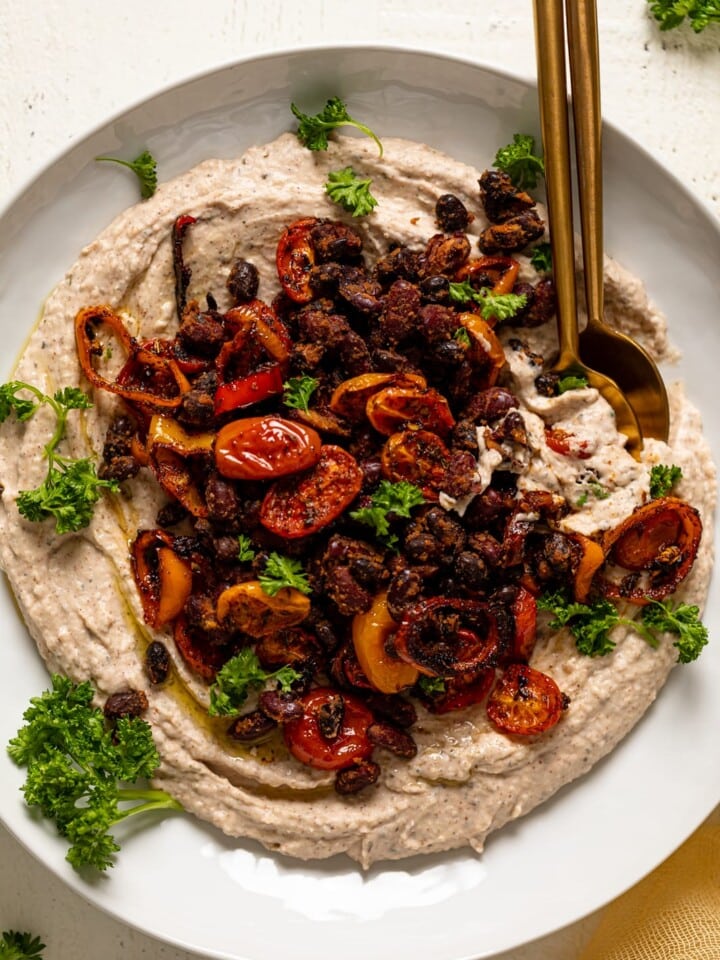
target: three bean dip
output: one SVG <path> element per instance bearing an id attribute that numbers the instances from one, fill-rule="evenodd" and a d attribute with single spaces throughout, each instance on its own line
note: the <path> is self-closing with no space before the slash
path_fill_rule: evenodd
<path id="1" fill-rule="evenodd" d="M 48 669 L 96 685 L 99 701 L 148 720 L 162 760 L 154 783 L 230 836 L 256 838 L 269 849 L 307 860 L 345 853 L 362 864 L 466 846 L 481 851 L 488 834 L 534 808 L 613 749 L 649 708 L 679 657 L 678 634 L 649 612 L 703 603 L 710 575 L 715 474 L 697 412 L 678 383 L 670 386 L 670 444 L 647 438 L 639 461 L 627 453 L 608 404 L 584 383 L 560 383 L 551 370 L 556 351 L 553 283 L 534 252 L 547 241 L 544 209 L 499 170 L 478 171 L 423 144 L 386 138 L 382 157 L 371 139 L 336 137 L 325 151 L 311 152 L 289 133 L 234 160 L 207 160 L 122 214 L 89 245 L 51 296 L 13 376 L 50 394 L 69 385 L 83 389 L 94 404 L 68 418 L 64 453 L 93 460 L 118 489 L 104 493 L 87 528 L 60 536 L 51 522 L 31 523 L 17 512 L 16 496 L 43 481 L 50 419 L 46 408 L 26 423 L 9 419 L 0 430 L 0 560 Z M 606 320 L 640 341 L 659 362 L 675 359 L 665 323 L 638 281 L 609 259 L 606 264 Z M 371 181 L 376 207 L 353 217 L 325 191 L 330 172 L 347 170 Z M 675 466 L 671 490 L 651 491 L 652 467 Z M 595 630 L 599 610 L 610 616 L 611 631 Z"/>

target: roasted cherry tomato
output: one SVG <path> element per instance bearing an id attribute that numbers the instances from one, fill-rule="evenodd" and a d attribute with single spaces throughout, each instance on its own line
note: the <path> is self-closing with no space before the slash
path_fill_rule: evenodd
<path id="1" fill-rule="evenodd" d="M 214 401 L 214 414 L 218 416 L 236 409 L 240 409 L 260 402 L 283 391 L 283 376 L 279 363 L 257 371 L 239 379 L 218 386 Z"/>
<path id="2" fill-rule="evenodd" d="M 248 581 L 228 587 L 219 596 L 217 602 L 217 620 L 225 626 L 258 639 L 301 623 L 310 613 L 310 599 L 295 588 L 285 587 L 272 596 L 264 591 L 259 581 Z"/>
<path id="3" fill-rule="evenodd" d="M 276 261 L 278 276 L 282 287 L 287 296 L 296 303 L 308 303 L 314 295 L 310 282 L 310 275 L 315 262 L 315 254 L 310 236 L 312 229 L 318 222 L 316 218 L 304 218 L 294 222 L 284 230 L 278 243 L 276 254 Z"/>
<path id="4" fill-rule="evenodd" d="M 224 476 L 232 479 L 253 480 L 267 480 L 306 470 L 315 465 L 320 458 L 321 442 L 319 435 L 312 429 L 295 422 L 270 415 L 262 417 L 245 418 L 227 423 L 218 433 L 215 445 L 215 460 L 218 471 Z"/>
<path id="5" fill-rule="evenodd" d="M 495 670 L 492 666 L 483 670 L 478 674 L 472 674 L 468 680 L 461 677 L 452 678 L 444 681 L 444 692 L 424 697 L 427 708 L 431 713 L 440 715 L 466 708 L 480 703 L 485 699 L 495 680 Z"/>
<path id="6" fill-rule="evenodd" d="M 208 636 L 199 631 L 193 631 L 188 624 L 184 615 L 180 615 L 173 623 L 173 637 L 175 645 L 183 660 L 190 669 L 208 682 L 212 682 L 216 674 L 231 655 L 233 651 L 228 645 L 219 645 L 213 642 Z"/>
<path id="7" fill-rule="evenodd" d="M 605 551 L 600 544 L 581 534 L 574 532 L 564 534 L 579 548 L 579 558 L 574 573 L 574 598 L 577 602 L 586 603 L 595 575 L 605 561 Z"/>
<path id="8" fill-rule="evenodd" d="M 376 393 L 387 386 L 409 386 L 424 389 L 427 385 L 423 377 L 411 374 L 373 373 L 362 374 L 340 383 L 333 393 L 329 404 L 332 411 L 354 422 L 363 420 L 366 415 L 367 401 Z"/>
<path id="9" fill-rule="evenodd" d="M 548 447 L 556 453 L 564 456 L 573 457 L 579 459 L 587 459 L 593 454 L 588 449 L 587 441 L 579 440 L 573 433 L 557 428 L 545 428 L 545 439 Z"/>
<path id="10" fill-rule="evenodd" d="M 320 450 L 319 460 L 312 470 L 300 478 L 290 478 L 273 485 L 264 498 L 260 513 L 260 522 L 265 528 L 278 535 L 290 539 L 294 539 L 310 535 L 329 524 L 345 510 L 360 492 L 363 480 L 363 474 L 354 457 L 341 448 L 331 445 L 325 445 Z"/>
<path id="11" fill-rule="evenodd" d="M 397 655 L 426 675 L 446 678 L 469 677 L 494 664 L 498 655 L 499 641 L 496 621 L 487 604 L 475 600 L 437 597 L 418 604 L 411 608 L 395 636 L 394 644 Z"/>
<path id="12" fill-rule="evenodd" d="M 524 587 L 520 586 L 511 607 L 514 628 L 512 650 L 513 659 L 527 661 L 532 653 L 536 639 L 537 615 L 537 604 L 534 595 Z"/>
<path id="13" fill-rule="evenodd" d="M 447 478 L 447 471 L 450 455 L 447 447 L 437 434 L 421 429 L 406 429 L 389 437 L 383 448 L 381 458 L 383 475 L 392 482 L 406 481 L 420 487 L 426 499 L 436 500 Z"/>
<path id="14" fill-rule="evenodd" d="M 627 518 L 605 535 L 603 545 L 608 562 L 638 574 L 647 571 L 647 577 L 630 576 L 627 581 L 615 582 L 606 579 L 601 586 L 605 595 L 617 599 L 625 599 L 636 604 L 643 605 L 651 600 L 661 600 L 673 592 L 690 571 L 694 562 L 702 535 L 702 524 L 698 511 L 683 500 L 665 496 L 639 507 Z"/>
<path id="15" fill-rule="evenodd" d="M 192 571 L 189 563 L 177 555 L 174 548 L 174 537 L 162 530 L 147 530 L 139 533 L 131 547 L 132 566 L 134 578 L 140 595 L 145 620 L 152 628 L 160 629 L 180 614 L 192 590 Z"/>
<path id="16" fill-rule="evenodd" d="M 193 517 L 204 518 L 208 516 L 208 508 L 203 495 L 193 476 L 193 472 L 190 467 L 191 459 L 183 457 L 172 449 L 161 444 L 156 444 L 149 452 L 149 465 L 155 475 L 160 486 L 173 498 L 180 502 Z"/>
<path id="17" fill-rule="evenodd" d="M 386 642 L 391 634 L 398 629 L 399 625 L 390 615 L 387 605 L 387 593 L 380 593 L 375 597 L 371 606 L 367 612 L 355 615 L 352 624 L 352 635 L 355 652 L 363 672 L 374 688 L 384 693 L 396 693 L 412 685 L 417 681 L 419 674 L 415 667 L 389 654 L 386 649 Z"/>
<path id="18" fill-rule="evenodd" d="M 389 436 L 407 424 L 413 423 L 439 435 L 446 435 L 452 428 L 455 422 L 446 399 L 434 388 L 400 387 L 391 386 L 374 393 L 368 400 L 366 406 L 366 414 L 372 425 L 379 432 Z"/>
<path id="19" fill-rule="evenodd" d="M 338 694 L 330 688 L 315 688 L 302 698 L 301 703 L 305 711 L 303 717 L 284 723 L 283 730 L 286 744 L 293 756 L 301 762 L 318 769 L 327 770 L 339 770 L 351 766 L 357 761 L 367 759 L 372 754 L 373 745 L 366 732 L 374 719 L 370 710 L 358 699 L 347 693 L 342 693 L 343 709 L 342 720 L 336 737 L 329 739 L 324 736 L 318 718 L 319 712 L 331 702 L 335 702 Z"/>
<path id="20" fill-rule="evenodd" d="M 524 736 L 529 736 L 542 733 L 556 724 L 569 702 L 551 677 L 524 664 L 510 664 L 488 697 L 487 714 L 492 724 L 503 733 Z"/>
<path id="21" fill-rule="evenodd" d="M 477 314 L 468 312 L 460 315 L 459 320 L 470 336 L 471 346 L 471 355 L 474 362 L 483 372 L 484 377 L 481 386 L 481 390 L 494 386 L 506 361 L 503 347 L 488 322 Z"/>

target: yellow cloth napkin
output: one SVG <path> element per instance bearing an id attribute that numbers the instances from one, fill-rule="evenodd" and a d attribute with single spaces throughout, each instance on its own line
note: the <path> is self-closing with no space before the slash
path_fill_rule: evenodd
<path id="1" fill-rule="evenodd" d="M 641 882 L 605 908 L 593 936 L 579 960 L 720 960 L 720 817 L 717 812 L 701 826 L 684 845 Z"/>

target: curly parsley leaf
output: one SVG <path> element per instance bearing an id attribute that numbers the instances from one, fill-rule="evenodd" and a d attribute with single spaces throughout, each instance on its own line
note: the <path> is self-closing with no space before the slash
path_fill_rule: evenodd
<path id="1" fill-rule="evenodd" d="M 326 192 L 334 202 L 341 206 L 355 217 L 365 216 L 371 213 L 377 205 L 378 200 L 370 193 L 371 178 L 361 179 L 356 176 L 352 168 L 348 166 L 340 170 L 328 172 L 328 180 L 325 186 Z"/>
<path id="2" fill-rule="evenodd" d="M 467 330 L 464 326 L 459 326 L 453 334 L 453 338 L 459 342 L 466 347 L 470 347 L 471 343 L 470 335 Z"/>
<path id="3" fill-rule="evenodd" d="M 550 243 L 543 242 L 536 245 L 533 249 L 531 256 L 531 265 L 540 273 L 550 273 L 552 270 L 552 251 Z"/>
<path id="4" fill-rule="evenodd" d="M 270 680 L 276 680 L 282 692 L 289 692 L 293 683 L 301 677 L 293 667 L 286 665 L 275 671 L 265 671 L 252 647 L 246 647 L 224 664 L 217 675 L 214 683 L 210 690 L 210 702 L 208 711 L 211 716 L 221 716 L 236 715 L 244 704 L 250 692 L 261 688 Z"/>
<path id="5" fill-rule="evenodd" d="M 92 706 L 93 688 L 88 682 L 76 684 L 66 677 L 55 675 L 52 679 L 52 689 L 33 699 L 24 714 L 25 724 L 8 744 L 8 754 L 17 765 L 28 768 L 23 791 L 27 805 L 39 807 L 44 816 L 54 821 L 59 833 L 71 842 L 66 859 L 76 868 L 90 865 L 102 871 L 113 865 L 113 856 L 120 848 L 110 831 L 112 826 L 131 815 L 155 809 L 182 809 L 181 805 L 162 790 L 131 786 L 138 780 L 150 778 L 160 763 L 150 726 L 140 718 L 121 718 L 110 730 L 101 710 Z M 134 806 L 119 808 L 123 801 L 142 801 Z"/>
<path id="6" fill-rule="evenodd" d="M 75 459 L 61 456 L 56 451 L 66 432 L 67 417 L 70 411 L 88 409 L 93 406 L 90 398 L 79 388 L 67 387 L 57 390 L 51 397 L 33 385 L 20 381 L 11 381 L 0 386 L 0 423 L 13 411 L 19 421 L 28 421 L 42 405 L 50 406 L 55 415 L 55 429 L 43 452 L 48 465 L 45 479 L 37 488 L 20 491 L 17 498 L 18 511 L 28 520 L 38 522 L 54 517 L 58 534 L 79 531 L 90 523 L 94 509 L 103 489 L 118 493 L 119 487 L 118 481 L 98 479 L 94 463 L 87 458 Z M 30 393 L 34 399 L 18 396 L 21 392 Z"/>
<path id="7" fill-rule="evenodd" d="M 383 155 L 382 143 L 374 132 L 367 126 L 351 117 L 343 100 L 338 97 L 332 97 L 326 103 L 323 109 L 317 115 L 309 115 L 302 112 L 295 103 L 291 103 L 291 111 L 299 122 L 297 133 L 298 138 L 302 144 L 311 150 L 316 151 L 326 150 L 328 146 L 328 133 L 334 129 L 343 126 L 352 126 L 373 139 L 378 146 L 379 154 Z"/>
<path id="8" fill-rule="evenodd" d="M 256 552 L 252 544 L 250 537 L 244 534 L 240 534 L 238 537 L 238 549 L 237 560 L 241 562 L 247 562 L 251 561 L 255 558 Z"/>
<path id="9" fill-rule="evenodd" d="M 678 650 L 678 662 L 687 663 L 696 659 L 708 641 L 708 631 L 699 618 L 699 610 L 697 606 L 681 602 L 674 605 L 672 601 L 652 601 L 643 608 L 642 619 L 644 626 L 652 631 L 669 632 L 677 635 L 678 639 L 673 643 Z"/>
<path id="10" fill-rule="evenodd" d="M 554 615 L 549 624 L 550 628 L 555 629 L 567 626 L 575 639 L 578 651 L 592 657 L 603 656 L 611 652 L 616 645 L 610 637 L 610 632 L 622 621 L 615 606 L 609 601 L 603 598 L 595 601 L 590 605 L 571 601 L 563 591 L 555 591 L 542 595 L 537 602 L 538 609 L 548 611 Z"/>
<path id="11" fill-rule="evenodd" d="M 283 384 L 283 402 L 288 407 L 302 410 L 308 412 L 310 398 L 319 385 L 319 380 L 307 375 L 301 375 L 303 376 L 291 378 Z"/>
<path id="12" fill-rule="evenodd" d="M 460 282 L 449 282 L 449 294 L 452 302 L 463 304 L 470 302 L 474 302 L 480 305 L 481 316 L 487 321 L 494 318 L 501 322 L 510 319 L 526 306 L 528 297 L 524 294 L 493 294 L 489 288 L 475 289 L 468 280 Z"/>
<path id="13" fill-rule="evenodd" d="M 712 23 L 720 23 L 720 0 L 649 0 L 651 13 L 660 25 L 661 30 L 666 31 L 680 26 L 687 17 L 692 28 L 697 34 L 701 32 Z"/>
<path id="14" fill-rule="evenodd" d="M 359 522 L 372 527 L 377 538 L 388 547 L 395 548 L 398 542 L 398 537 L 390 531 L 390 517 L 411 518 L 411 509 L 424 503 L 425 499 L 421 489 L 406 481 L 393 482 L 382 480 L 370 499 L 370 505 L 351 512 L 349 516 Z"/>
<path id="15" fill-rule="evenodd" d="M 311 593 L 311 587 L 301 564 L 298 560 L 284 556 L 276 552 L 271 552 L 268 557 L 264 570 L 258 577 L 263 591 L 270 596 L 275 596 L 279 590 L 288 587 L 296 589 L 305 594 Z"/>
<path id="16" fill-rule="evenodd" d="M 666 496 L 675 485 L 678 482 L 682 479 L 682 469 L 676 465 L 668 465 L 658 464 L 651 467 L 650 480 L 650 496 L 654 499 Z"/>
<path id="17" fill-rule="evenodd" d="M 446 683 L 444 679 L 440 677 L 421 676 L 418 681 L 418 685 L 422 692 L 428 696 L 435 697 L 444 695 L 446 692 Z"/>
<path id="18" fill-rule="evenodd" d="M 560 379 L 557 385 L 558 393 L 562 394 L 570 390 L 579 389 L 585 389 L 588 385 L 588 380 L 583 376 L 568 375 Z"/>
<path id="19" fill-rule="evenodd" d="M 96 162 L 113 162 L 131 169 L 136 175 L 139 182 L 142 199 L 149 199 L 157 190 L 157 164 L 155 159 L 149 151 L 145 150 L 132 161 L 127 161 L 120 158 L 105 156 L 95 157 Z"/>
<path id="20" fill-rule="evenodd" d="M 40 937 L 32 937 L 31 933 L 9 930 L 2 932 L 0 942 L 0 960 L 42 960 L 42 954 L 45 949 L 45 944 L 41 942 Z"/>
<path id="21" fill-rule="evenodd" d="M 544 162 L 542 158 L 534 154 L 535 142 L 533 136 L 521 134 L 514 134 L 512 142 L 498 150 L 494 160 L 494 166 L 508 174 L 515 185 L 521 189 L 537 186 L 538 178 L 544 176 Z"/>

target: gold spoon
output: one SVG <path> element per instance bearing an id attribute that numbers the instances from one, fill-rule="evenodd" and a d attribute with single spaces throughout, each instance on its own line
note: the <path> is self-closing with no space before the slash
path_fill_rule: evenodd
<path id="1" fill-rule="evenodd" d="M 627 449 L 636 457 L 642 448 L 642 436 L 636 415 L 627 399 L 612 379 L 588 367 L 580 361 L 575 280 L 575 266 L 567 94 L 566 89 L 565 40 L 563 0 L 534 0 L 535 35 L 541 124 L 545 166 L 546 188 L 553 262 L 553 270 L 557 294 L 557 314 L 559 345 L 559 356 L 554 368 L 559 374 L 583 377 L 609 402 L 615 413 L 617 429 L 627 436 Z"/>
<path id="2" fill-rule="evenodd" d="M 643 435 L 667 441 L 669 428 L 669 410 L 666 388 L 656 365 L 646 351 L 631 338 L 606 326 L 604 321 L 602 167 L 598 33 L 596 0 L 566 0 L 566 10 L 576 152 L 584 269 L 585 293 L 588 318 L 587 326 L 580 334 L 580 352 L 593 366 L 612 376 L 633 407 Z"/>

